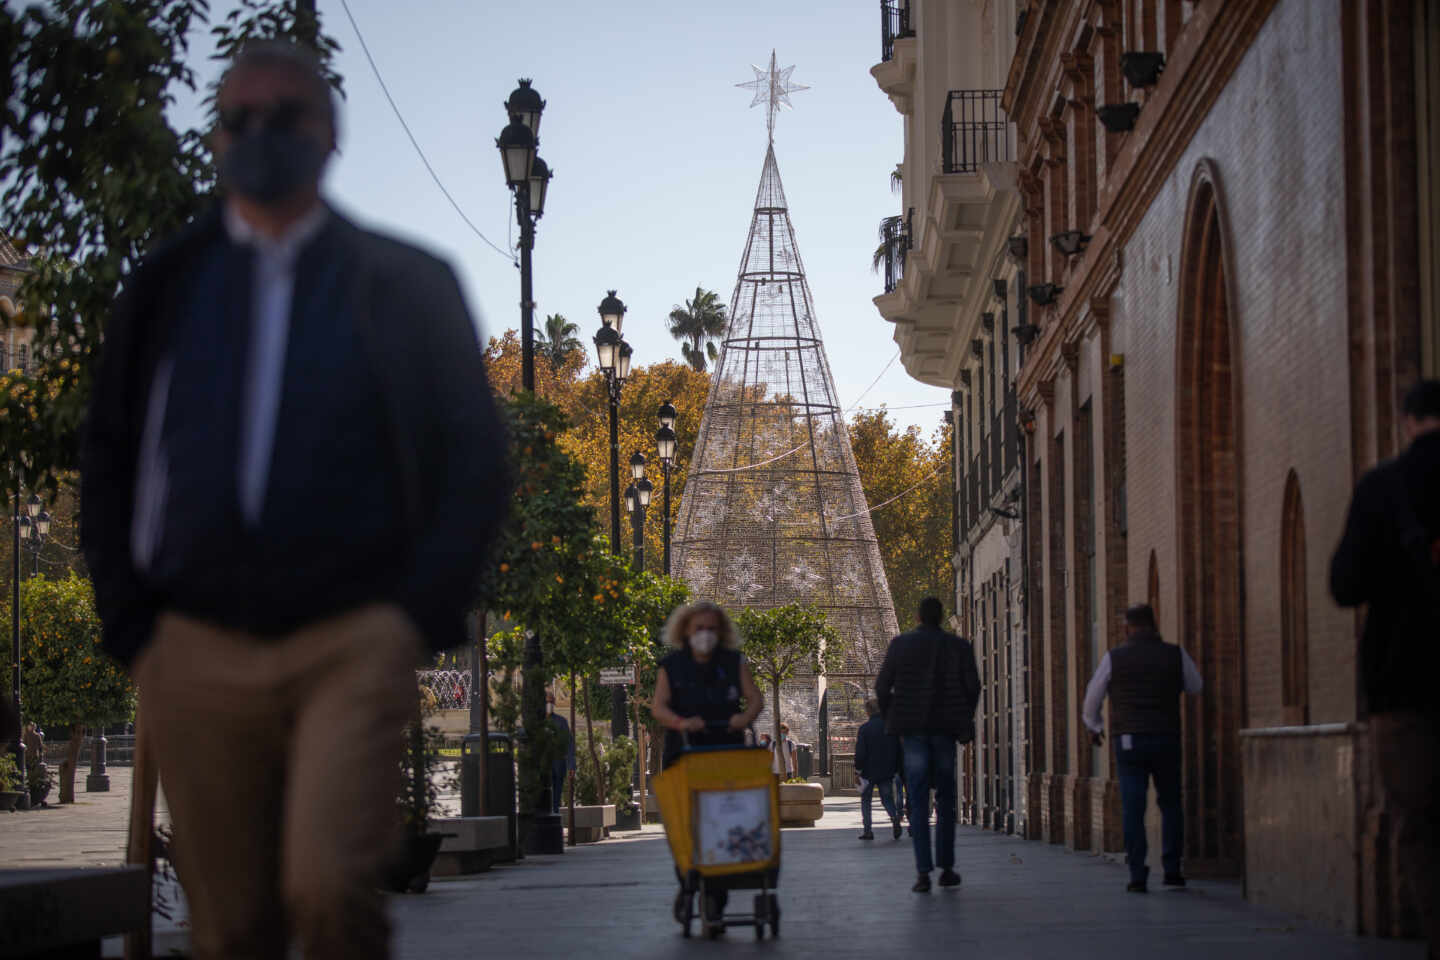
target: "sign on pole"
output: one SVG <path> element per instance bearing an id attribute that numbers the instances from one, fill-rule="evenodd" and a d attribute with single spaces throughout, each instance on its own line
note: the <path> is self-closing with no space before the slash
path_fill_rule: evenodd
<path id="1" fill-rule="evenodd" d="M 635 684 L 635 674 L 633 665 L 613 668 L 602 668 L 600 672 L 600 685 L 605 686 L 622 686 Z"/>

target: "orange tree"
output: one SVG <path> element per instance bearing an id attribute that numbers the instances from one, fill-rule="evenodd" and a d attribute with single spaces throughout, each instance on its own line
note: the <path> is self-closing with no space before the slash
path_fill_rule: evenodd
<path id="1" fill-rule="evenodd" d="M 871 514 L 896 614 L 903 625 L 913 618 L 923 596 L 953 597 L 953 567 L 951 563 L 951 510 L 948 475 L 951 453 L 950 432 L 942 426 L 928 442 L 915 425 L 899 431 L 884 408 L 854 414 L 849 427 L 852 446 L 864 494 L 871 507 L 899 498 Z"/>
<path id="2" fill-rule="evenodd" d="M 567 421 L 558 406 L 522 391 L 502 399 L 501 410 L 506 423 L 509 448 L 508 461 L 514 473 L 514 495 L 490 565 L 482 576 L 479 588 L 479 609 L 503 611 L 505 618 L 539 634 L 539 642 L 527 644 L 520 717 L 528 735 L 520 746 L 521 792 L 532 808 L 544 791 L 555 744 L 543 734 L 551 726 L 543 722 L 544 688 L 553 666 L 548 659 L 540 659 L 548 642 L 543 633 L 558 626 L 551 608 L 566 603 L 574 587 L 573 580 L 583 568 L 595 532 L 593 510 L 581 502 L 584 471 L 556 442 Z"/>
<path id="3" fill-rule="evenodd" d="M 22 695 L 27 714 L 48 727 L 64 726 L 70 729 L 68 752 L 60 767 L 60 803 L 74 801 L 74 773 L 87 725 L 98 727 L 134 717 L 135 689 L 117 663 L 101 651 L 99 644 L 101 628 L 89 581 L 71 572 L 63 578 L 52 580 L 39 575 L 26 580 L 21 586 L 22 674 Z M 8 676 L 11 652 L 9 644 L 4 644 L 0 659 Z M 7 623 L 10 612 L 7 605 L 3 612 Z"/>
<path id="4" fill-rule="evenodd" d="M 829 623 L 823 611 L 814 605 L 791 603 L 771 608 L 743 608 L 736 617 L 735 623 L 742 640 L 742 650 L 758 685 L 772 697 L 773 738 L 778 742 L 781 717 L 780 686 L 803 672 L 818 674 L 837 671 L 843 668 L 846 650 L 845 641 Z"/>

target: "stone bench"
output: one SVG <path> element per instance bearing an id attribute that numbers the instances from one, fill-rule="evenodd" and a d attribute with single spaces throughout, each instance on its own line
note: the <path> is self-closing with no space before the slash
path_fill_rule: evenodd
<path id="1" fill-rule="evenodd" d="M 0 956 L 99 956 L 102 938 L 139 931 L 150 921 L 150 891 L 146 869 L 140 865 L 114 868 L 64 869 L 0 869 Z"/>
<path id="2" fill-rule="evenodd" d="M 576 843 L 590 843 L 597 842 L 607 835 L 607 831 L 616 825 L 616 806 L 612 804 L 575 806 L 575 823 L 572 834 Z M 566 828 L 570 828 L 568 807 L 562 806 L 560 812 L 562 823 Z"/>
<path id="3" fill-rule="evenodd" d="M 432 870 L 432 876 L 453 876 L 483 872 L 495 863 L 513 859 L 514 855 L 510 843 L 508 818 L 499 816 L 442 818 L 431 820 L 430 832 L 452 835 L 443 840 Z"/>

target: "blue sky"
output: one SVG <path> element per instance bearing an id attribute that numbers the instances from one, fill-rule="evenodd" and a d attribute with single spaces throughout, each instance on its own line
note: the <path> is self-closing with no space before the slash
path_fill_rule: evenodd
<path id="1" fill-rule="evenodd" d="M 887 179 L 902 150 L 901 119 L 867 72 L 880 56 L 879 13 L 875 0 L 822 0 L 805 3 L 581 2 L 498 3 L 487 0 L 348 0 L 349 7 L 399 108 L 441 179 L 472 222 L 501 247 L 508 245 L 513 215 L 493 141 L 506 120 L 501 105 L 520 77 L 530 77 L 546 101 L 539 151 L 555 172 L 535 251 L 536 318 L 558 311 L 580 325 L 586 345 L 598 324 L 596 305 L 614 287 L 628 307 L 625 330 L 639 364 L 680 354 L 663 325 L 668 312 L 702 284 L 730 300 L 765 150 L 764 107 L 749 108 L 750 91 L 735 87 L 776 50 L 781 66 L 796 65 L 791 81 L 810 85 L 777 120 L 777 157 L 841 402 L 849 406 L 875 380 L 897 349 L 871 301 L 882 281 L 869 267 L 879 219 L 899 210 Z M 345 80 L 340 156 L 329 171 L 329 194 L 351 216 L 440 252 L 454 264 L 486 336 L 518 326 L 519 275 L 515 267 L 476 238 L 435 187 L 384 98 L 339 0 L 317 0 L 324 28 L 344 46 L 337 65 Z M 910 380 L 897 360 L 863 399 L 863 405 L 944 404 L 945 392 Z M 895 410 L 895 420 L 933 429 L 944 406 Z M 216 0 L 211 17 L 218 21 L 234 4 Z"/>

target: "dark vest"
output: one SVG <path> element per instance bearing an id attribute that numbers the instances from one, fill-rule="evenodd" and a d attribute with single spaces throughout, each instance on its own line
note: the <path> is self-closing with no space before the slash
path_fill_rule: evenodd
<path id="1" fill-rule="evenodd" d="M 1163 641 L 1157 633 L 1139 634 L 1109 652 L 1112 672 L 1108 691 L 1111 703 L 1110 714 L 1112 735 L 1146 733 L 1181 733 L 1179 699 L 1184 687 L 1181 647 Z"/>
<path id="2" fill-rule="evenodd" d="M 164 529 L 149 578 L 168 607 L 224 626 L 277 635 L 366 603 L 386 600 L 406 567 L 400 488 L 385 430 L 387 419 L 379 379 L 359 337 L 356 265 L 346 261 L 333 241 L 333 221 L 302 253 L 298 261 L 271 463 L 261 516 L 255 526 L 245 524 L 239 507 L 237 477 L 244 368 L 250 333 L 250 255 L 222 239 L 200 256 L 181 299 L 173 342 L 174 369 L 162 437 L 169 463 Z"/>
<path id="3" fill-rule="evenodd" d="M 688 650 L 677 651 L 665 657 L 659 665 L 667 674 L 671 693 L 668 707 L 680 717 L 700 716 L 709 728 L 725 728 L 731 716 L 741 712 L 741 696 L 740 681 L 741 655 L 738 651 L 720 648 L 715 650 L 710 661 L 703 665 L 694 660 Z M 743 734 L 730 732 L 712 733 L 708 731 L 702 734 L 690 734 L 690 743 L 696 745 L 739 744 L 744 743 Z M 684 742 L 678 732 L 666 730 L 663 761 L 666 766 L 683 750 Z"/>

